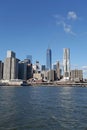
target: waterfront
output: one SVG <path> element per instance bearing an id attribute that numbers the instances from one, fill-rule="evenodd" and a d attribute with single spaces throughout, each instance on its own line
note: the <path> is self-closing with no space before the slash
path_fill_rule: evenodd
<path id="1" fill-rule="evenodd" d="M 12 87 L 2 87 L 1 85 L 0 90 L 0 130 L 86 130 L 87 128 L 87 88 L 85 87 L 53 87 L 55 86 L 47 87 Z"/>

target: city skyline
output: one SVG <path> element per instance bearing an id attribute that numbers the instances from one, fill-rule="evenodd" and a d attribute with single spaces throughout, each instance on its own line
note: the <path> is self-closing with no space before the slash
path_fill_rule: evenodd
<path id="1" fill-rule="evenodd" d="M 46 69 L 48 70 L 55 69 L 52 67 L 56 64 L 58 63 L 56 62 L 60 62 L 60 65 L 62 69 L 64 69 L 66 69 L 65 72 L 66 71 L 67 72 L 68 72 L 67 68 L 68 69 L 71 70 L 79 70 L 79 69 L 83 71 L 83 77 L 86 78 L 87 78 L 86 70 L 85 72 L 83 68 L 79 68 L 78 66 L 73 64 L 72 62 L 71 64 L 71 60 L 70 56 L 71 56 L 70 52 L 70 48 L 63 48 L 62 52 L 63 50 L 62 54 L 63 52 L 62 62 L 58 61 L 59 60 L 55 61 L 55 63 L 52 62 L 52 50 L 48 48 L 47 47 L 46 54 L 43 54 L 46 56 L 45 59 L 46 62 L 43 64 L 42 64 L 38 61 L 36 59 L 35 63 L 32 63 L 33 65 L 37 62 L 39 62 L 41 66 L 44 65 L 45 65 Z M 7 58 L 14 57 L 16 56 L 16 52 L 13 52 L 13 50 L 7 50 L 7 53 L 6 51 L 7 54 L 6 53 L 7 56 Z M 18 58 L 20 57 L 16 57 L 18 61 L 22 62 L 22 60 L 29 60 L 30 64 L 32 62 L 30 62 L 32 55 L 30 55 L 30 60 L 28 56 L 21 60 L 21 59 Z M 47 68 L 47 59 L 49 61 L 48 66 L 50 68 Z M 6 56 L 5 55 L 5 57 L 4 60 L 0 60 L 0 61 L 4 62 L 6 59 L 5 60 Z M 65 71 L 64 70 L 63 71 L 63 72 Z"/>
<path id="2" fill-rule="evenodd" d="M 15 81 L 19 79 L 20 81 L 20 79 L 25 80 L 29 80 L 33 79 L 31 80 L 44 81 L 57 81 L 61 79 L 61 80 L 66 81 L 83 81 L 83 72 L 82 70 L 74 69 L 75 70 L 70 69 L 70 49 L 68 48 L 64 48 L 63 51 L 63 65 L 61 69 L 60 64 L 60 63 L 58 60 L 56 63 L 53 67 L 52 69 L 51 67 L 52 63 L 51 62 L 51 56 L 52 54 L 51 49 L 48 48 L 47 51 L 46 55 L 47 57 L 47 66 L 41 65 L 40 66 L 39 61 L 36 61 L 36 64 L 33 64 L 31 63 L 29 58 L 22 61 L 17 58 L 16 57 L 16 53 L 10 50 L 7 51 L 7 56 L 4 61 L 5 62 L 0 61 L 0 79 L 5 80 L 15 80 Z M 44 67 L 41 67 L 42 66 Z"/>
<path id="3" fill-rule="evenodd" d="M 78 66 L 77 67 L 85 70 L 86 72 L 87 64 L 86 58 L 87 52 L 87 37 L 86 39 L 87 31 L 87 27 L 86 25 L 87 21 L 86 6 L 87 2 L 86 0 L 82 1 L 76 0 L 78 1 L 72 0 L 67 0 L 67 4 L 64 0 L 34 0 L 31 1 L 27 0 L 26 1 L 22 0 L 18 0 L 13 1 L 9 0 L 8 1 L 4 0 L 0 2 L 0 19 L 1 17 L 0 24 L 0 41 L 1 45 L 0 50 L 0 60 L 4 60 L 6 55 L 6 51 L 8 50 L 12 50 L 17 53 L 16 54 L 16 58 L 17 57 L 22 60 L 26 58 L 27 55 L 32 55 L 33 62 L 34 64 L 36 60 L 40 61 L 41 65 L 46 63 L 46 52 L 48 45 L 49 45 L 52 50 L 52 63 L 54 63 L 58 61 L 62 62 L 63 56 L 63 48 L 70 48 L 71 55 L 70 56 L 72 67 Z"/>

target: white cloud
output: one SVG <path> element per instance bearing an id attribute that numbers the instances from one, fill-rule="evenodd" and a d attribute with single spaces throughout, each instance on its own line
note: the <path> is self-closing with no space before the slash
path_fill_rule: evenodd
<path id="1" fill-rule="evenodd" d="M 64 21 L 59 21 L 61 22 L 57 22 L 57 24 L 62 26 L 65 32 L 73 35 L 77 35 L 72 31 L 72 29 L 71 25 L 66 24 Z"/>
<path id="2" fill-rule="evenodd" d="M 73 11 L 69 11 L 67 17 L 67 19 L 71 20 L 70 19 L 74 20 L 78 19 L 78 18 L 77 14 Z"/>
<path id="3" fill-rule="evenodd" d="M 82 66 L 83 73 L 86 73 L 87 75 L 87 66 Z"/>
<path id="4" fill-rule="evenodd" d="M 87 66 L 82 66 L 83 69 L 87 69 Z"/>
<path id="5" fill-rule="evenodd" d="M 87 72 L 87 66 L 82 66 L 82 70 L 85 72 Z"/>
<path id="6" fill-rule="evenodd" d="M 57 25 L 58 25 L 62 27 L 64 31 L 65 32 L 74 36 L 76 36 L 76 34 L 73 30 L 72 32 L 73 23 L 71 27 L 71 25 L 70 21 L 73 20 L 77 20 L 78 18 L 77 14 L 73 11 L 69 11 L 67 15 L 66 16 L 66 17 L 56 14 L 55 13 L 54 18 L 56 18 L 57 23 L 56 21 Z"/>
<path id="7" fill-rule="evenodd" d="M 69 25 L 65 23 L 64 23 L 63 27 L 64 25 L 64 31 L 67 33 L 72 33 L 71 26 L 72 25 Z"/>
<path id="8" fill-rule="evenodd" d="M 52 16 L 58 20 L 65 20 L 65 18 L 63 16 L 56 14 Z"/>

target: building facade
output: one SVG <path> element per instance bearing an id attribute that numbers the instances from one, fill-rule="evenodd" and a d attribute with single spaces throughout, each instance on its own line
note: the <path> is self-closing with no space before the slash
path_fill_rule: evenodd
<path id="1" fill-rule="evenodd" d="M 0 63 L 0 81 L 3 77 L 3 64 L 1 60 Z"/>
<path id="2" fill-rule="evenodd" d="M 70 49 L 68 48 L 64 48 L 63 51 L 63 74 L 64 80 L 69 80 L 70 78 Z"/>
<path id="3" fill-rule="evenodd" d="M 83 79 L 83 71 L 82 70 L 74 69 L 76 70 L 71 70 L 71 80 L 74 81 L 82 81 Z"/>
<path id="4" fill-rule="evenodd" d="M 33 66 L 33 73 L 40 73 L 41 71 L 41 66 L 39 62 L 40 61 L 36 61 L 36 62 Z"/>
<path id="5" fill-rule="evenodd" d="M 55 71 L 53 70 L 49 70 L 47 73 L 47 80 L 50 81 L 54 81 L 54 75 Z"/>
<path id="6" fill-rule="evenodd" d="M 7 50 L 7 57 L 4 62 L 4 67 L 3 78 L 4 80 L 17 79 L 18 77 L 18 63 L 16 58 L 15 57 L 15 53 L 14 52 L 9 50 L 8 52 Z"/>
<path id="7" fill-rule="evenodd" d="M 46 70 L 46 66 L 44 65 L 41 66 L 41 71 L 45 71 Z"/>
<path id="8" fill-rule="evenodd" d="M 60 80 L 61 76 L 61 70 L 59 60 L 56 64 L 56 69 L 57 79 Z"/>
<path id="9" fill-rule="evenodd" d="M 32 64 L 30 64 L 30 60 L 28 59 L 24 59 L 23 61 L 19 61 L 18 66 L 18 78 L 23 80 L 27 80 L 33 77 L 33 75 Z"/>
<path id="10" fill-rule="evenodd" d="M 15 58 L 15 53 L 13 51 L 9 50 L 7 52 L 7 58 L 11 58 L 11 57 Z"/>
<path id="11" fill-rule="evenodd" d="M 23 61 L 19 61 L 18 66 L 18 79 L 27 80 L 27 62 Z"/>
<path id="12" fill-rule="evenodd" d="M 51 49 L 48 48 L 46 54 L 46 66 L 47 70 L 51 70 L 52 68 L 52 53 Z"/>
<path id="13" fill-rule="evenodd" d="M 33 76 L 34 79 L 42 81 L 42 77 L 41 73 L 34 73 Z"/>
<path id="14" fill-rule="evenodd" d="M 33 71 L 32 64 L 27 64 L 27 80 L 33 77 Z"/>
<path id="15" fill-rule="evenodd" d="M 30 60 L 29 61 L 29 64 L 32 64 L 32 55 L 27 55 L 26 59 Z"/>

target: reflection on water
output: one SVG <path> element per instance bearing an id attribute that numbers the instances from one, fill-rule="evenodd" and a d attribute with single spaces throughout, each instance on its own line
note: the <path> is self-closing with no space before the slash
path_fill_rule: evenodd
<path id="1" fill-rule="evenodd" d="M 80 88 L 72 87 L 17 87 L 1 87 L 0 90 L 0 130 L 87 130 L 87 88 L 83 88 L 79 87 Z"/>

